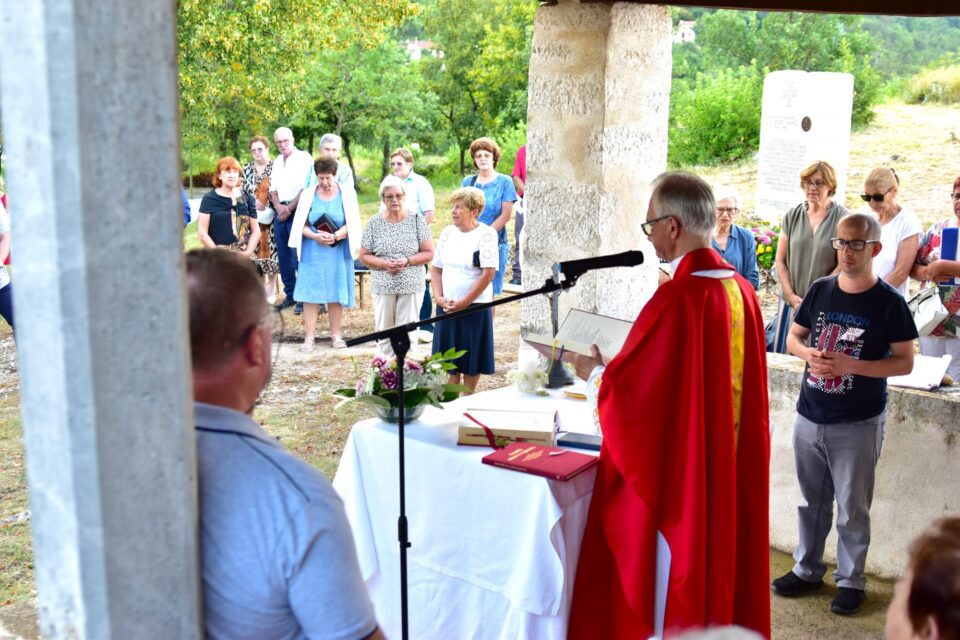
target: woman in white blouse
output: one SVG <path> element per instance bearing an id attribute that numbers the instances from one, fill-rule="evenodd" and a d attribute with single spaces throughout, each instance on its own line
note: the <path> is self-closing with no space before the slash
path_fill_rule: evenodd
<path id="1" fill-rule="evenodd" d="M 369 220 L 363 232 L 359 260 L 370 269 L 376 331 L 418 321 L 423 294 L 423 265 L 429 263 L 435 253 L 428 225 L 424 217 L 407 211 L 403 181 L 391 174 L 383 180 L 379 191 L 381 200 L 380 213 Z M 389 340 L 380 340 L 377 345 L 379 354 L 390 358 L 394 353 Z M 412 331 L 411 344 L 417 344 L 417 333 Z"/>
<path id="2" fill-rule="evenodd" d="M 450 195 L 452 224 L 444 229 L 440 237 L 432 265 L 431 280 L 432 294 L 437 306 L 437 316 L 462 310 L 476 303 L 490 302 L 493 298 L 492 282 L 499 265 L 497 232 L 489 226 L 479 222 L 478 217 L 485 204 L 484 192 L 474 187 L 462 187 Z M 451 348 L 467 352 L 452 362 L 458 368 L 449 375 L 449 383 L 466 385 L 472 393 L 476 388 L 481 374 L 494 374 L 493 314 L 489 308 L 462 317 L 436 323 L 433 344 L 433 353 L 444 352 Z"/>
<path id="3" fill-rule="evenodd" d="M 896 202 L 899 191 L 899 179 L 892 168 L 883 167 L 872 170 L 864 182 L 864 191 L 861 195 L 881 224 L 881 251 L 873 260 L 874 273 L 900 292 L 902 296 L 907 297 L 909 275 L 915 261 L 922 227 L 918 217 L 909 209 Z"/>

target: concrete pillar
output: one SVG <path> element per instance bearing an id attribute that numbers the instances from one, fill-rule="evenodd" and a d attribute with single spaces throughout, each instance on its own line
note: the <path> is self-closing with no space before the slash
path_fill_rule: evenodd
<path id="1" fill-rule="evenodd" d="M 179 133 L 176 65 L 175 2 L 131 3 L 124 0 L 0 0 L 0 86 L 14 242 L 16 247 L 15 296 L 24 429 L 41 634 L 59 638 L 182 638 L 200 635 L 197 508 L 194 449 L 179 199 Z"/>
<path id="2" fill-rule="evenodd" d="M 638 268 L 607 270 L 585 275 L 561 300 L 561 319 L 571 306 L 632 320 L 656 288 L 656 256 L 639 227 L 646 213 L 650 181 L 665 168 L 671 65 L 670 19 L 665 7 L 630 3 L 582 4 L 577 0 L 561 0 L 558 5 L 537 8 L 530 66 L 528 114 L 528 175 L 524 286 L 540 286 L 555 262 L 635 249 L 644 250 L 647 263 Z M 521 317 L 522 331 L 549 331 L 549 306 L 543 299 L 524 300 Z"/>

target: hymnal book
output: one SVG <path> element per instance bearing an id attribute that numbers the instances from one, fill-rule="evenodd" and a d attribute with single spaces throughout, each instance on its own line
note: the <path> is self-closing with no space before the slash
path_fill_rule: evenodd
<path id="1" fill-rule="evenodd" d="M 633 326 L 632 322 L 622 320 L 577 309 L 571 309 L 564 319 L 558 330 L 556 338 L 534 334 L 525 335 L 523 339 L 547 358 L 572 362 L 577 354 L 591 355 L 591 345 L 596 343 L 605 358 L 612 358 L 618 354 Z"/>
<path id="2" fill-rule="evenodd" d="M 458 425 L 458 445 L 493 446 L 502 446 L 516 442 L 533 442 L 548 445 L 554 445 L 558 426 L 557 411 L 519 411 L 488 409 L 466 409 Z"/>
<path id="3" fill-rule="evenodd" d="M 941 241 L 941 250 L 940 259 L 958 261 L 958 245 L 960 245 L 960 228 L 956 227 L 947 227 L 942 230 Z M 960 285 L 960 277 L 954 277 L 952 285 Z M 941 284 L 952 284 L 948 281 Z"/>
<path id="4" fill-rule="evenodd" d="M 340 228 L 327 214 L 321 214 L 321 216 L 317 219 L 313 225 L 314 229 L 318 231 L 333 234 Z M 335 246 L 340 240 L 335 240 L 332 246 Z"/>
<path id="5" fill-rule="evenodd" d="M 598 457 L 534 443 L 514 443 L 484 457 L 481 462 L 494 466 L 540 476 L 555 480 L 566 481 L 598 464 Z"/>

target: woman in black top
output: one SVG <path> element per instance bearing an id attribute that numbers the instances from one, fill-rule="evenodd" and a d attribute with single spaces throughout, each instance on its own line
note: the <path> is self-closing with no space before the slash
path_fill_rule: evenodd
<path id="1" fill-rule="evenodd" d="M 224 246 L 239 252 L 246 257 L 252 258 L 258 246 L 261 231 L 256 221 L 256 210 L 253 196 L 245 193 L 239 185 L 242 168 L 239 162 L 233 157 L 224 157 L 218 161 L 213 179 L 214 189 L 205 194 L 200 205 L 198 223 L 198 237 L 204 247 Z"/>

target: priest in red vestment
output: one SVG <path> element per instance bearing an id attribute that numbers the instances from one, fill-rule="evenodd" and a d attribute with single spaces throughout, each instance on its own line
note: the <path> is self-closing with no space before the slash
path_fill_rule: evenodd
<path id="1" fill-rule="evenodd" d="M 604 435 L 599 468 L 579 560 L 569 624 L 569 638 L 646 638 L 696 627 L 739 625 L 770 637 L 768 508 L 770 443 L 765 346 L 761 313 L 754 288 L 712 249 L 709 241 L 716 218 L 712 189 L 700 178 L 688 173 L 665 173 L 656 179 L 643 229 L 661 259 L 673 262 L 674 278 L 661 286 L 640 313 L 622 351 L 604 367 L 599 352 L 578 358 L 577 370 L 596 394 L 599 423 Z"/>

